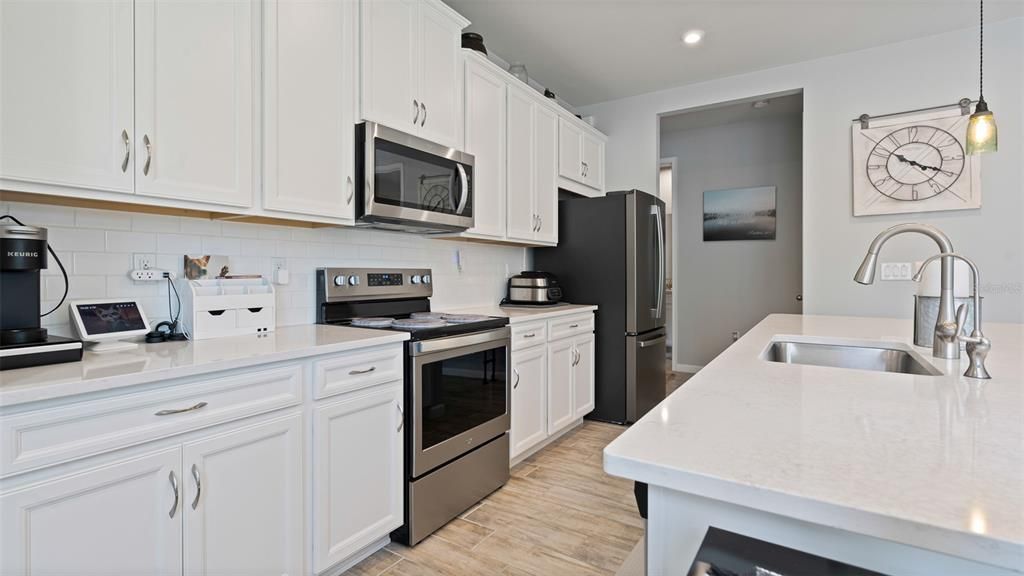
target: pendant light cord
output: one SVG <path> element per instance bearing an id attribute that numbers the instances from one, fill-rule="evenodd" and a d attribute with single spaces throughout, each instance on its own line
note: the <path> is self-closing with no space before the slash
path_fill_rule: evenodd
<path id="1" fill-rule="evenodd" d="M 980 24 L 979 28 L 980 32 L 979 39 L 979 100 L 984 101 L 983 94 L 984 66 L 984 0 L 979 0 L 979 16 Z"/>

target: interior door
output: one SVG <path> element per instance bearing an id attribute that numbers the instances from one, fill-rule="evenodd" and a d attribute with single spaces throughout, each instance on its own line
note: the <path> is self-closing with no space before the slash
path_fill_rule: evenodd
<path id="1" fill-rule="evenodd" d="M 252 205 L 254 186 L 254 159 L 256 152 L 254 105 L 257 45 L 254 24 L 259 4 L 253 0 L 209 0 L 201 2 L 181 2 L 174 0 L 135 0 L 136 92 L 136 190 L 138 194 L 244 207 Z"/>
<path id="2" fill-rule="evenodd" d="M 0 498 L 0 574 L 136 575 L 177 576 L 181 575 L 182 515 L 185 508 L 182 495 L 181 450 L 176 447 L 133 458 L 8 493 Z"/>
<path id="3" fill-rule="evenodd" d="M 182 498 L 185 537 L 184 564 L 186 575 L 212 575 L 235 574 L 278 576 L 282 574 L 301 574 L 303 566 L 303 538 L 304 526 L 302 417 L 297 411 L 285 417 L 185 445 L 183 451 L 184 476 Z"/>
<path id="4" fill-rule="evenodd" d="M 639 334 L 665 325 L 665 205 L 652 195 L 637 191 L 628 195 L 626 208 L 627 232 L 627 333 Z"/>
<path id="5" fill-rule="evenodd" d="M 416 133 L 421 113 L 419 104 L 416 48 L 418 44 L 420 3 L 416 0 L 361 0 L 360 5 L 362 17 L 361 36 L 362 55 L 361 76 L 361 109 L 363 118 L 409 133 Z"/>
<path id="6" fill-rule="evenodd" d="M 131 0 L 77 1 L 4 0 L 0 5 L 0 67 L 3 77 L 0 88 L 0 177 L 44 183 L 132 193 L 135 155 L 130 146 L 134 133 L 133 21 Z"/>

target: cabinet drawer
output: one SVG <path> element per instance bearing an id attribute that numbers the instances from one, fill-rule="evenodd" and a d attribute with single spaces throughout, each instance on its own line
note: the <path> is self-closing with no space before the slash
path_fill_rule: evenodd
<path id="1" fill-rule="evenodd" d="M 555 340 L 579 334 L 591 332 L 594 330 L 594 314 L 588 313 L 568 317 L 549 320 L 548 325 L 548 336 L 549 340 Z"/>
<path id="2" fill-rule="evenodd" d="M 234 331 L 237 325 L 236 311 L 232 309 L 226 310 L 196 311 L 194 332 L 205 335 L 210 335 L 202 337 L 211 337 L 230 333 Z"/>
<path id="3" fill-rule="evenodd" d="M 403 379 L 403 360 L 404 356 L 402 344 L 357 351 L 335 356 L 314 362 L 313 377 L 313 396 L 317 399 L 323 398 L 387 382 Z"/>
<path id="4" fill-rule="evenodd" d="M 303 370 L 301 365 L 290 365 L 216 378 L 175 383 L 163 388 L 24 413 L 2 419 L 0 423 L 0 468 L 5 476 L 138 444 L 208 426 L 272 411 L 301 403 Z"/>
<path id="5" fill-rule="evenodd" d="M 542 344 L 546 343 L 547 337 L 547 325 L 543 322 L 529 324 L 515 325 L 511 326 L 511 346 L 512 350 L 520 349 Z"/>

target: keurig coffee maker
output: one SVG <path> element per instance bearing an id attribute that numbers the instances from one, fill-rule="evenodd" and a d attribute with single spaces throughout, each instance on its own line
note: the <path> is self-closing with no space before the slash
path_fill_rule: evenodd
<path id="1" fill-rule="evenodd" d="M 0 370 L 80 360 L 82 355 L 82 343 L 77 340 L 51 335 L 41 326 L 40 271 L 48 267 L 47 229 L 23 225 L 12 217 L 6 216 L 2 218 L 16 221 L 17 225 L 0 225 Z"/>

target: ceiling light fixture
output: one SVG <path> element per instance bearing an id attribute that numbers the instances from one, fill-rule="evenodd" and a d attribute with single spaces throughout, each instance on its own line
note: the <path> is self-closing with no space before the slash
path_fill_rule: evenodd
<path id="1" fill-rule="evenodd" d="M 966 153 L 971 154 L 978 154 L 997 151 L 998 147 L 998 135 L 994 115 L 989 109 L 983 95 L 983 50 L 984 42 L 983 29 L 984 23 L 983 0 L 980 0 L 979 71 L 979 99 L 974 112 L 970 117 L 967 129 Z"/>
<path id="2" fill-rule="evenodd" d="M 704 32 L 700 30 L 690 30 L 683 35 L 682 39 L 685 44 L 692 46 L 698 44 L 703 40 Z"/>

